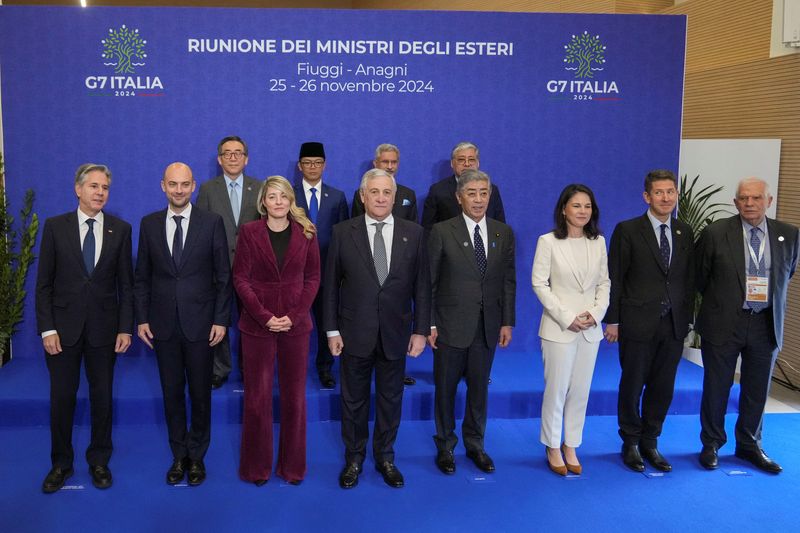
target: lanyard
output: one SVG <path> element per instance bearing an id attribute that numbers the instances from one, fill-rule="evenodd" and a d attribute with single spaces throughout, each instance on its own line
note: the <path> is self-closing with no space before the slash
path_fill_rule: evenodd
<path id="1" fill-rule="evenodd" d="M 764 236 L 761 240 L 757 256 L 752 246 L 750 238 L 749 238 L 747 230 L 742 226 L 743 236 L 747 244 L 748 250 L 751 260 L 757 269 L 759 266 L 765 250 L 765 246 L 767 238 L 765 231 Z"/>

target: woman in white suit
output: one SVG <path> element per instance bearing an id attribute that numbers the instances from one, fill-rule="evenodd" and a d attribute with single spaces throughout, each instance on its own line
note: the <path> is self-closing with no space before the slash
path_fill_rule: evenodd
<path id="1" fill-rule="evenodd" d="M 610 280 L 608 274 L 606 245 L 598 226 L 599 210 L 591 190 L 583 184 L 571 184 L 563 189 L 554 212 L 555 230 L 539 237 L 533 263 L 532 278 L 533 289 L 544 308 L 539 331 L 542 345 L 545 385 L 542 407 L 540 440 L 546 447 L 548 464 L 552 471 L 561 475 L 581 473 L 582 468 L 576 454 L 576 448 L 580 446 L 592 377 L 597 353 L 603 333 L 600 325 L 609 303 Z"/>

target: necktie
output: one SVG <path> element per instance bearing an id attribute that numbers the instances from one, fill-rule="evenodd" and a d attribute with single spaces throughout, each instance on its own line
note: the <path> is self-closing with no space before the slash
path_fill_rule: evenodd
<path id="1" fill-rule="evenodd" d="M 668 227 L 666 224 L 661 224 L 660 229 L 661 229 L 660 240 L 660 249 L 663 265 L 665 267 L 665 271 L 669 269 L 670 257 L 670 247 L 666 232 Z"/>
<path id="2" fill-rule="evenodd" d="M 82 253 L 87 273 L 91 275 L 93 271 L 95 263 L 95 251 L 96 243 L 93 229 L 94 219 L 90 218 L 85 221 L 88 226 L 88 230 L 84 238 Z"/>
<path id="3" fill-rule="evenodd" d="M 387 255 L 385 244 L 382 234 L 382 228 L 387 223 L 381 222 L 371 224 L 376 228 L 373 244 L 373 259 L 379 283 L 382 286 L 388 274 Z"/>
<path id="4" fill-rule="evenodd" d="M 240 212 L 240 208 L 238 188 L 239 183 L 235 182 L 231 182 L 230 187 L 231 188 L 230 195 L 230 200 L 235 223 L 238 227 Z"/>
<path id="5" fill-rule="evenodd" d="M 763 252 L 757 265 L 756 265 L 751 256 L 749 261 L 748 274 L 751 276 L 755 276 L 766 277 L 765 256 Z M 761 244 L 761 240 L 759 236 L 759 228 L 751 228 L 750 247 L 755 251 L 759 251 Z M 757 312 L 761 311 L 767 307 L 767 302 L 748 302 L 748 306 L 754 311 Z"/>
<path id="6" fill-rule="evenodd" d="M 172 255 L 175 266 L 179 269 L 181 259 L 183 244 L 183 233 L 181 221 L 184 217 L 175 214 L 172 218 L 174 219 L 176 226 L 175 232 L 173 238 L 172 251 Z"/>
<path id="7" fill-rule="evenodd" d="M 479 269 L 484 276 L 487 266 L 487 262 L 485 250 L 483 241 L 480 234 L 480 226 L 476 224 L 474 232 L 474 245 L 476 260 Z"/>
<path id="8" fill-rule="evenodd" d="M 316 194 L 317 189 L 313 186 L 310 190 L 311 194 L 311 198 L 309 208 L 309 218 L 311 219 L 312 223 L 316 224 L 319 206 L 318 201 Z"/>

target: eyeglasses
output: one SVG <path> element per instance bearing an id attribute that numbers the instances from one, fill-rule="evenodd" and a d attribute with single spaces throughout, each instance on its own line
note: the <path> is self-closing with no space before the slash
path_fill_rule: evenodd
<path id="1" fill-rule="evenodd" d="M 227 150 L 221 153 L 220 156 L 225 159 L 239 159 L 247 155 L 246 153 L 240 150 L 231 151 Z"/>
<path id="2" fill-rule="evenodd" d="M 479 159 L 475 158 L 456 158 L 455 162 L 460 165 L 467 165 L 465 164 L 473 165 L 477 163 Z"/>
<path id="3" fill-rule="evenodd" d="M 300 165 L 306 168 L 312 168 L 321 167 L 325 164 L 325 160 L 323 159 L 319 159 L 321 160 L 302 160 L 300 161 Z"/>

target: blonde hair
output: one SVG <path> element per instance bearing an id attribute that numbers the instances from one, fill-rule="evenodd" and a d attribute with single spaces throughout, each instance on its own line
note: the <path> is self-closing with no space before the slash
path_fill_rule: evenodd
<path id="1" fill-rule="evenodd" d="M 290 202 L 289 214 L 289 218 L 297 222 L 302 226 L 304 235 L 307 239 L 311 239 L 316 233 L 316 227 L 306 215 L 305 211 L 300 207 L 296 205 L 296 199 L 293 188 L 288 180 L 284 177 L 275 175 L 267 177 L 259 191 L 257 203 L 257 210 L 263 217 L 268 214 L 263 204 L 267 191 L 270 187 L 278 190 L 286 195 Z"/>

